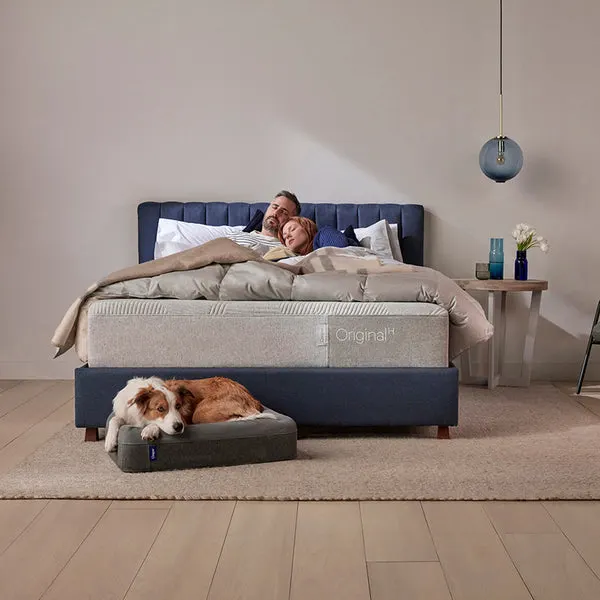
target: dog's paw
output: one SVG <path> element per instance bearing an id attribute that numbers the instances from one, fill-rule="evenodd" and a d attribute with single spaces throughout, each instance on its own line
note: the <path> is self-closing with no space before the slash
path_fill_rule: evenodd
<path id="1" fill-rule="evenodd" d="M 106 452 L 112 452 L 117 450 L 117 440 L 115 439 L 113 440 L 109 438 L 106 438 L 105 441 L 104 447 Z"/>
<path id="2" fill-rule="evenodd" d="M 105 435 L 104 446 L 106 452 L 112 452 L 117 450 L 118 442 L 118 429 L 116 429 L 112 423 L 107 430 Z"/>
<path id="3" fill-rule="evenodd" d="M 141 434 L 141 438 L 145 440 L 154 440 L 159 438 L 160 434 L 160 428 L 154 424 L 150 424 L 143 428 Z"/>

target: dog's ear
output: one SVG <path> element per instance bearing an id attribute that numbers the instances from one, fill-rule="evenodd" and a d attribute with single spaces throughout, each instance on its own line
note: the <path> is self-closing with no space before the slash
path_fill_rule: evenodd
<path id="1" fill-rule="evenodd" d="M 194 400 L 195 398 L 194 394 L 188 388 L 183 385 L 179 385 L 177 388 L 176 392 L 184 402 L 187 398 L 188 399 Z"/>
<path id="2" fill-rule="evenodd" d="M 129 407 L 135 403 L 142 412 L 146 409 L 151 397 L 154 390 L 155 389 L 150 386 L 137 391 L 139 392 L 136 395 L 128 401 Z"/>
<path id="3" fill-rule="evenodd" d="M 186 424 L 192 424 L 192 416 L 194 411 L 195 401 L 195 396 L 188 388 L 183 385 L 178 385 L 174 391 L 178 398 L 180 404 L 178 409 L 183 419 Z"/>
<path id="4" fill-rule="evenodd" d="M 184 386 L 186 385 L 180 385 L 177 389 L 177 393 L 183 398 L 185 398 L 185 396 L 190 396 L 188 397 L 193 398 L 195 397 L 189 389 Z"/>

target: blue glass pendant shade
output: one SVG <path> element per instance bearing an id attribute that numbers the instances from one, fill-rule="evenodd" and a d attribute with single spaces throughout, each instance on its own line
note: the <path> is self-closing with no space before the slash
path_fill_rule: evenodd
<path id="1" fill-rule="evenodd" d="M 523 154 L 521 149 L 515 141 L 505 136 L 498 136 L 487 141 L 481 149 L 479 156 L 479 161 L 482 172 L 489 178 L 498 183 L 503 183 L 515 177 L 520 171 L 523 165 Z"/>

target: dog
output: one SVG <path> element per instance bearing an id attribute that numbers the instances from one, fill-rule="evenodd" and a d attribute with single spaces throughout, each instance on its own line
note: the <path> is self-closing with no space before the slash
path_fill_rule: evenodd
<path id="1" fill-rule="evenodd" d="M 123 389 L 119 391 L 113 400 L 114 417 L 110 420 L 105 437 L 105 451 L 110 452 L 116 450 L 118 441 L 118 431 L 122 425 L 130 425 L 143 428 L 141 434 L 143 440 L 159 439 L 161 430 L 167 434 L 174 435 L 183 433 L 186 425 L 200 423 L 212 423 L 236 420 L 247 420 L 259 418 L 276 418 L 270 413 L 265 413 L 263 405 L 251 395 L 245 387 L 235 381 L 221 377 L 193 380 L 163 380 L 157 377 L 131 379 Z"/>
<path id="2" fill-rule="evenodd" d="M 251 395 L 247 388 L 235 381 L 222 377 L 213 377 L 205 379 L 189 380 L 166 380 L 165 384 L 167 388 L 177 394 L 182 406 L 182 414 L 187 424 L 212 423 L 236 420 L 246 420 L 266 417 L 270 418 L 274 417 L 269 413 L 264 413 L 264 406 Z"/>

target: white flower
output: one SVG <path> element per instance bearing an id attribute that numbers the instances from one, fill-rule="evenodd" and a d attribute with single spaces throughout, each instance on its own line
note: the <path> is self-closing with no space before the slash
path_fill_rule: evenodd
<path id="1" fill-rule="evenodd" d="M 536 229 L 530 225 L 525 223 L 518 223 L 512 233 L 513 238 L 516 239 L 517 249 L 521 251 L 525 251 L 532 248 L 539 247 L 542 252 L 548 252 L 549 248 L 547 240 L 542 236 L 538 234 Z"/>

